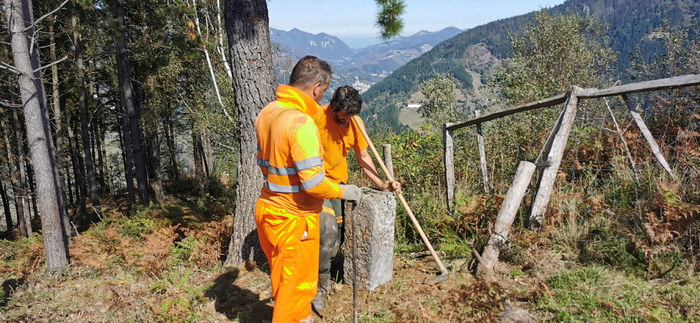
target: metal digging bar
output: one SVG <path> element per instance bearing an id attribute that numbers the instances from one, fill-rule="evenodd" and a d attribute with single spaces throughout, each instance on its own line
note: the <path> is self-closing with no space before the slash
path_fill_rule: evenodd
<path id="1" fill-rule="evenodd" d="M 412 222 L 431 254 L 438 266 L 442 274 L 436 277 L 435 281 L 429 282 L 427 280 L 423 283 L 432 284 L 436 284 L 445 281 L 448 277 L 448 272 L 447 270 L 440 260 L 415 217 L 402 194 L 397 194 L 403 206 L 407 212 Z M 376 149 L 368 135 L 364 126 L 358 116 L 353 116 L 354 120 L 367 142 L 379 164 L 389 180 L 394 180 L 394 179 L 387 169 L 382 159 L 379 155 Z"/>

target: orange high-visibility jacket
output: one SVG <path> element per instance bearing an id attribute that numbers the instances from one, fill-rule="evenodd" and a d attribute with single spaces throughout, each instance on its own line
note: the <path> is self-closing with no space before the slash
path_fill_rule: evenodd
<path id="1" fill-rule="evenodd" d="M 358 127 L 355 118 L 351 118 L 348 128 L 342 128 L 333 119 L 331 108 L 328 106 L 323 106 L 315 118 L 324 151 L 324 166 L 326 173 L 326 177 L 334 183 L 348 183 L 348 177 L 347 155 L 350 147 L 354 149 L 356 156 L 359 160 L 361 151 L 367 149 L 368 144 Z"/>
<path id="2" fill-rule="evenodd" d="M 310 97 L 296 88 L 280 84 L 277 93 L 277 99 L 266 106 L 257 117 L 255 126 L 258 143 L 258 163 L 265 178 L 260 198 L 269 205 L 286 209 L 289 213 L 302 216 L 322 212 L 323 199 L 340 199 L 344 193 L 344 188 L 326 179 L 323 163 L 323 152 L 317 127 L 312 118 L 319 110 L 318 104 Z"/>

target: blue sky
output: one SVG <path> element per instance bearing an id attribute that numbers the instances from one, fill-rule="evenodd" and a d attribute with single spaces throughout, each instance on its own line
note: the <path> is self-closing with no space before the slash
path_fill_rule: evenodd
<path id="1" fill-rule="evenodd" d="M 374 25 L 376 7 L 375 0 L 269 0 L 268 7 L 271 28 L 288 31 L 293 28 L 316 34 L 322 32 L 339 37 L 352 48 L 358 48 L 381 42 L 377 38 L 378 30 Z M 544 7 L 550 7 L 563 3 L 563 0 L 405 0 L 406 8 L 403 18 L 404 22 L 404 36 L 411 35 L 421 30 L 436 31 L 452 26 L 463 29 L 475 27 L 493 21 L 532 12 Z"/>

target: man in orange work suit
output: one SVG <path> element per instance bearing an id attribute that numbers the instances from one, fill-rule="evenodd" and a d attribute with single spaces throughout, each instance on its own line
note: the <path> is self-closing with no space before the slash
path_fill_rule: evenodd
<path id="1" fill-rule="evenodd" d="M 326 62 L 313 56 L 306 56 L 296 64 L 291 74 L 289 86 L 279 84 L 277 92 L 277 99 L 266 106 L 257 117 L 255 126 L 258 144 L 258 163 L 265 179 L 261 194 L 257 202 L 255 216 L 260 243 L 270 265 L 273 294 L 275 302 L 272 322 L 277 323 L 312 322 L 311 302 L 317 292 L 319 236 L 319 213 L 333 211 L 322 207 L 324 199 L 339 199 L 360 200 L 361 190 L 355 185 L 342 186 L 332 182 L 326 178 L 322 159 L 323 153 L 318 130 L 312 118 L 319 110 L 318 104 L 330 82 L 331 68 Z"/>
<path id="2" fill-rule="evenodd" d="M 362 99 L 357 90 L 349 86 L 343 86 L 336 90 L 329 105 L 322 107 L 315 119 L 319 131 L 324 152 L 323 159 L 327 178 L 332 182 L 338 184 L 345 184 L 348 180 L 347 154 L 350 148 L 354 149 L 359 163 L 364 172 L 376 187 L 383 191 L 395 191 L 400 192 L 400 183 L 390 180 L 383 182 L 377 172 L 373 161 L 367 150 L 368 144 L 358 127 L 364 127 L 360 119 L 359 126 L 353 117 L 360 114 L 362 106 Z M 317 310 L 324 308 L 327 295 L 331 287 L 331 276 L 330 271 L 332 259 L 337 253 L 340 247 L 343 228 L 343 212 L 342 201 L 337 199 L 327 199 L 323 205 L 334 210 L 334 216 L 329 213 L 321 213 L 320 218 L 320 237 L 318 291 L 312 303 Z"/>

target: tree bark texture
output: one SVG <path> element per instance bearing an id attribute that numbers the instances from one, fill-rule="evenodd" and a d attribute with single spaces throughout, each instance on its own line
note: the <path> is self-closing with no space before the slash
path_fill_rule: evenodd
<path id="1" fill-rule="evenodd" d="M 79 115 L 81 127 L 81 134 L 87 180 L 89 185 L 92 207 L 95 213 L 101 218 L 101 207 L 99 199 L 99 193 L 95 176 L 94 155 L 92 150 L 90 128 L 88 122 L 88 117 L 87 102 L 85 86 L 85 67 L 83 57 L 83 51 L 77 16 L 72 16 L 72 24 L 74 28 L 73 37 L 73 43 L 75 47 L 76 69 L 77 67 L 76 81 L 78 86 L 79 100 Z"/>
<path id="2" fill-rule="evenodd" d="M 111 182 L 108 168 L 106 163 L 107 159 L 105 140 L 106 131 L 105 127 L 103 122 L 99 128 L 98 136 L 99 140 L 99 161 L 101 169 L 102 177 L 101 185 L 102 183 L 101 192 L 104 193 L 110 193 L 110 184 Z"/>
<path id="3" fill-rule="evenodd" d="M 69 120 L 67 126 L 70 148 L 72 152 L 73 160 L 73 170 L 77 188 L 76 191 L 76 198 L 81 213 L 86 213 L 86 203 L 85 199 L 87 195 L 87 191 L 84 173 L 84 168 L 82 154 L 73 129 L 74 124 Z"/>
<path id="4" fill-rule="evenodd" d="M 165 203 L 165 195 L 162 184 L 161 166 L 160 149 L 160 142 L 158 134 L 158 130 L 156 126 L 149 135 L 149 139 L 148 144 L 151 163 L 152 177 L 152 184 L 155 194 L 155 198 L 157 203 L 162 207 Z"/>
<path id="5" fill-rule="evenodd" d="M 22 2 L 18 0 L 5 0 L 5 11 L 11 36 L 11 43 L 15 67 L 18 71 L 18 82 L 23 103 L 28 143 L 37 180 L 37 196 L 39 200 L 39 211 L 41 218 L 47 265 L 49 271 L 62 270 L 68 266 L 68 223 L 63 223 L 65 219 L 61 214 L 59 184 L 53 150 L 48 115 L 43 113 L 33 68 L 28 47 L 24 24 L 22 20 Z M 43 83 L 39 78 L 38 82 Z"/>
<path id="6" fill-rule="evenodd" d="M 22 206 L 23 212 L 22 214 L 24 229 L 22 233 L 24 237 L 29 237 L 32 235 L 31 222 L 31 211 L 27 202 L 29 194 L 29 190 L 27 188 L 27 171 L 25 162 L 26 158 L 24 143 L 24 138 L 20 124 L 20 120 L 16 109 L 12 109 L 12 114 L 15 132 L 15 138 L 17 146 L 17 160 L 19 185 L 18 189 Z"/>
<path id="7" fill-rule="evenodd" d="M 171 166 L 170 175 L 170 180 L 177 182 L 179 181 L 179 173 L 176 156 L 177 152 L 175 141 L 175 135 L 173 129 L 172 121 L 172 117 L 169 117 L 167 122 L 164 123 L 166 127 L 165 131 L 168 148 L 168 153 L 170 161 Z"/>
<path id="8" fill-rule="evenodd" d="M 124 171 L 126 183 L 127 194 L 130 205 L 136 204 L 135 193 L 133 185 L 133 158 L 130 131 L 128 118 L 125 110 L 121 117 L 121 137 L 122 149 L 124 164 Z"/>
<path id="9" fill-rule="evenodd" d="M 49 110 L 48 106 L 43 78 L 43 70 L 41 66 L 40 51 L 40 44 L 38 43 L 34 23 L 33 5 L 32 0 L 21 0 L 24 18 L 25 31 L 27 36 L 29 53 L 34 75 L 33 79 L 37 90 L 36 94 L 39 100 L 41 116 L 46 125 L 46 132 L 44 135 L 47 139 L 46 145 L 48 149 L 52 165 L 53 178 L 56 182 L 57 197 L 58 201 L 60 216 L 62 217 L 62 221 L 66 226 L 65 230 L 67 234 L 65 237 L 67 239 L 67 243 L 72 244 L 70 233 L 69 220 L 67 212 L 63 209 L 64 201 L 58 168 L 56 165 L 56 151 L 51 131 Z"/>
<path id="10" fill-rule="evenodd" d="M 6 232 L 11 232 L 14 228 L 9 201 L 5 188 L 3 181 L 2 176 L 0 176 L 0 199 L 3 205 L 3 209 L 5 217 L 6 225 Z"/>
<path id="11" fill-rule="evenodd" d="M 52 74 L 52 94 L 54 131 L 56 151 L 56 159 L 58 168 L 58 172 L 60 181 L 62 198 L 62 207 L 67 215 L 68 201 L 69 201 L 66 197 L 66 190 L 69 190 L 69 182 L 66 177 L 65 167 L 66 163 L 64 154 L 63 141 L 64 134 L 62 125 L 60 101 L 59 77 L 58 72 L 58 65 L 55 64 L 51 66 Z M 57 61 L 54 25 L 50 24 L 49 28 L 50 40 L 50 57 L 52 61 Z M 70 200 L 72 204 L 72 195 Z"/>
<path id="12" fill-rule="evenodd" d="M 203 165 L 204 165 L 203 158 L 203 151 L 201 141 L 201 136 L 193 130 L 192 133 L 193 160 L 195 174 L 195 178 L 198 190 L 199 197 L 203 197 L 205 194 L 205 177 Z"/>
<path id="13" fill-rule="evenodd" d="M 139 198 L 141 204 L 147 205 L 149 200 L 148 191 L 148 180 L 146 170 L 144 151 L 141 142 L 138 111 L 138 101 L 132 86 L 126 38 L 123 0 L 115 0 L 113 3 L 113 17 L 119 21 L 118 26 L 119 30 L 116 43 L 118 76 L 120 87 L 120 97 L 128 118 L 128 125 L 131 138 L 130 138 L 136 172 Z"/>
<path id="14" fill-rule="evenodd" d="M 269 20 L 266 0 L 226 0 L 225 5 L 225 22 L 229 43 L 229 49 L 233 74 L 232 82 L 237 112 L 237 123 L 236 132 L 240 143 L 239 147 L 236 192 L 236 203 L 234 214 L 233 231 L 225 264 L 237 266 L 250 259 L 265 259 L 259 246 L 254 215 L 254 207 L 262 186 L 262 176 L 256 162 L 257 142 L 254 126 L 257 115 L 267 104 L 275 99 L 275 82 L 269 35 Z"/>
<path id="15" fill-rule="evenodd" d="M 577 95 L 583 90 L 575 85 L 573 88 L 564 106 L 564 111 L 561 116 L 556 127 L 552 141 L 547 150 L 544 160 L 550 163 L 541 173 L 539 178 L 537 191 L 533 199 L 528 225 L 531 230 L 538 230 L 544 223 L 545 214 L 550 197 L 567 143 L 569 136 L 578 108 L 578 99 Z"/>
<path id="16" fill-rule="evenodd" d="M 21 197 L 23 194 L 20 188 L 18 165 L 17 164 L 17 159 L 12 149 L 12 145 L 7 144 L 5 145 L 6 151 L 6 155 L 8 162 L 8 166 L 10 174 L 11 185 L 13 189 L 13 194 L 17 221 L 21 236 L 26 236 L 26 232 L 25 212 L 23 207 L 24 203 L 22 202 Z M 0 118 L 1 125 L 3 132 L 3 138 L 6 143 L 11 143 L 9 128 L 4 118 Z M 4 109 L 0 106 L 0 113 Z"/>

